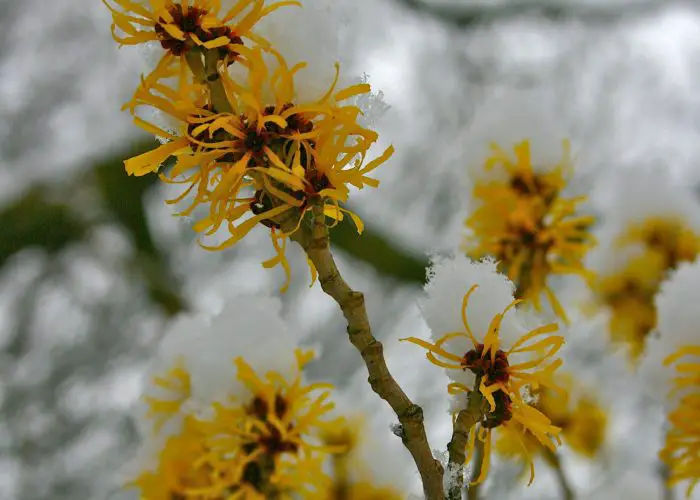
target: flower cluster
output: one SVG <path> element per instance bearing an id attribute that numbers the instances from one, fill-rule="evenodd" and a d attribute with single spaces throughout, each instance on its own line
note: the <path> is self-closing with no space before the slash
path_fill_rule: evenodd
<path id="1" fill-rule="evenodd" d="M 433 335 L 433 342 L 412 337 L 405 339 L 426 349 L 428 361 L 445 369 L 448 376 L 453 380 L 448 386 L 449 393 L 455 396 L 454 415 L 466 408 L 466 395 L 476 390 L 488 403 L 488 408 L 481 416 L 477 428 L 472 429 L 469 436 L 467 458 L 470 458 L 477 440 L 483 441 L 485 450 L 483 466 L 478 481 L 482 481 L 488 473 L 492 430 L 499 429 L 524 448 L 524 435 L 531 436 L 544 446 L 553 450 L 559 441 L 560 429 L 554 425 L 548 417 L 526 400 L 531 388 L 546 387 L 554 391 L 561 390 L 555 379 L 555 372 L 562 362 L 555 357 L 564 342 L 563 337 L 553 334 L 559 329 L 555 323 L 529 329 L 523 325 L 531 319 L 515 307 L 520 301 L 513 298 L 514 285 L 504 276 L 497 273 L 495 261 L 472 262 L 466 256 L 434 261 L 426 289 L 427 297 L 423 304 L 424 315 Z M 534 466 L 528 454 L 528 462 L 531 468 L 531 482 L 534 477 Z"/>
<path id="2" fill-rule="evenodd" d="M 290 343 L 291 334 L 277 315 L 281 304 L 271 299 L 262 297 L 241 297 L 210 323 L 194 318 L 182 318 L 166 338 L 151 381 L 146 390 L 143 425 L 147 463 L 141 464 L 132 484 L 140 490 L 142 498 L 150 500 L 172 498 L 239 498 L 243 499 L 284 498 L 314 498 L 328 486 L 330 479 L 324 472 L 324 463 L 336 449 L 321 442 L 320 434 L 331 431 L 338 420 L 327 418 L 334 406 L 328 399 L 332 388 L 326 384 L 307 384 L 300 372 L 313 355 L 294 348 Z"/>
<path id="3" fill-rule="evenodd" d="M 610 311 L 609 330 L 612 339 L 629 347 L 631 358 L 636 361 L 645 349 L 647 337 L 657 324 L 657 314 L 654 301 L 662 283 L 669 273 L 682 263 L 694 260 L 700 251 L 700 223 L 696 213 L 700 207 L 692 194 L 684 187 L 674 185 L 666 172 L 654 169 L 639 172 L 634 179 L 626 182 L 624 205 L 615 210 L 600 232 L 601 248 L 593 257 L 598 261 L 591 264 L 599 271 L 592 287 L 597 303 L 606 307 Z"/>
<path id="4" fill-rule="evenodd" d="M 594 221 L 594 217 L 578 215 L 578 206 L 586 197 L 565 198 L 562 194 L 572 173 L 568 142 L 564 141 L 563 154 L 559 162 L 553 165 L 535 166 L 529 139 L 512 144 L 512 152 L 492 142 L 490 155 L 483 161 L 483 169 L 491 175 L 480 175 L 475 182 L 472 195 L 479 204 L 464 224 L 470 232 L 465 243 L 467 254 L 474 258 L 493 256 L 499 261 L 499 269 L 517 285 L 516 296 L 532 303 L 537 310 L 541 308 L 540 296 L 544 293 L 555 313 L 566 321 L 566 313 L 548 284 L 550 275 L 573 273 L 586 278 L 590 277 L 582 265 L 582 259 L 595 242 L 588 232 Z"/>
<path id="5" fill-rule="evenodd" d="M 204 247 L 215 250 L 233 246 L 260 224 L 268 229 L 277 256 L 263 263 L 267 268 L 280 264 L 290 278 L 284 252 L 287 239 L 298 229 L 306 213 L 317 203 L 331 221 L 340 221 L 348 213 L 361 233 L 362 221 L 341 206 L 347 199 L 351 188 L 376 187 L 379 182 L 367 175 L 393 155 L 392 146 L 370 161 L 366 156 L 379 135 L 360 124 L 363 111 L 353 103 L 372 92 L 368 83 L 356 83 L 340 88 L 340 65 L 335 65 L 335 78 L 321 95 L 311 98 L 297 87 L 300 76 L 308 69 L 305 61 L 289 61 L 283 56 L 284 46 L 275 46 L 256 30 L 261 19 L 283 14 L 282 10 L 302 8 L 299 1 L 281 1 L 268 4 L 262 0 L 241 0 L 223 14 L 220 0 L 197 0 L 193 3 L 170 0 L 150 2 L 151 8 L 126 0 L 115 0 L 119 9 L 112 7 L 116 40 L 127 45 L 156 40 L 166 52 L 156 69 L 143 79 L 133 98 L 125 106 L 134 114 L 137 125 L 165 140 L 160 147 L 124 162 L 129 175 L 143 175 L 158 172 L 165 182 L 184 185 L 182 193 L 170 202 L 175 204 L 187 199 L 190 205 L 178 214 L 189 217 L 199 207 L 206 207 L 206 212 L 194 226 L 195 230 L 209 236 L 224 228 L 230 236 L 221 244 Z M 156 111 L 168 123 L 161 125 L 143 118 L 142 108 Z M 164 167 L 170 158 L 172 165 Z"/>
<path id="6" fill-rule="evenodd" d="M 613 340 L 628 343 L 632 357 L 636 359 L 644 349 L 646 337 L 656 324 L 656 311 L 654 305 L 654 299 L 662 282 L 669 270 L 676 268 L 679 262 L 692 260 L 700 249 L 700 235 L 696 234 L 681 220 L 675 219 L 651 218 L 631 228 L 616 241 L 618 247 L 623 252 L 626 245 L 635 245 L 634 255 L 617 273 L 603 276 L 595 283 L 594 288 L 601 302 L 611 308 L 610 330 Z"/>

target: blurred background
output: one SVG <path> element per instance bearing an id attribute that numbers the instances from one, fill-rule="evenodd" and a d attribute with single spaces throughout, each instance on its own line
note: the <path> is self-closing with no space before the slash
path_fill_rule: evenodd
<path id="1" fill-rule="evenodd" d="M 98 0 L 0 0 L 0 500 L 72 500 L 116 498 L 112 473 L 128 459 L 138 439 L 128 411 L 139 395 L 142 374 L 169 319 L 184 310 L 215 309 L 232 292 L 278 290 L 284 279 L 281 269 L 264 270 L 259 263 L 273 254 L 264 232 L 255 233 L 235 248 L 213 254 L 199 248 L 188 221 L 175 218 L 155 177 L 129 178 L 123 171 L 122 159 L 153 146 L 153 139 L 141 134 L 119 106 L 129 98 L 145 66 L 138 49 L 118 49 L 110 36 L 110 12 Z M 465 194 L 460 188 L 460 145 L 478 103 L 496 88 L 542 88 L 558 109 L 563 129 L 571 130 L 582 146 L 580 168 L 602 178 L 610 171 L 660 161 L 689 183 L 697 183 L 700 140 L 700 3 L 687 0 L 338 0 L 354 6 L 349 41 L 357 74 L 366 73 L 389 107 L 376 124 L 383 143 L 396 145 L 397 155 L 377 172 L 382 187 L 354 194 L 352 208 L 368 223 L 362 238 L 341 224 L 332 236 L 346 278 L 369 297 L 370 315 L 380 338 L 420 334 L 415 306 L 424 278 L 429 252 L 453 249 L 461 239 Z M 337 306 L 309 284 L 303 257 L 292 248 L 293 283 L 284 301 L 287 316 L 324 350 L 322 358 L 311 366 L 312 375 L 341 383 L 358 370 L 359 358 L 346 340 Z M 621 459 L 575 481 L 582 498 L 663 498 L 653 475 L 654 443 L 644 448 L 643 431 L 627 429 L 628 421 L 620 427 Z M 411 389 L 424 404 L 436 395 L 417 385 Z M 547 498 L 537 488 L 512 498 Z"/>

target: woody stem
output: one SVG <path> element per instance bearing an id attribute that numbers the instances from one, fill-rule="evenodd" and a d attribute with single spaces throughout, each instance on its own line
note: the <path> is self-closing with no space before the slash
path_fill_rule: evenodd
<path id="1" fill-rule="evenodd" d="M 197 49 L 193 49 L 188 51 L 185 57 L 189 68 L 194 76 L 195 81 L 206 85 L 209 89 L 210 103 L 214 112 L 219 113 L 231 113 L 233 108 L 227 97 L 219 71 L 218 67 L 221 60 L 217 50 Z"/>
<path id="2" fill-rule="evenodd" d="M 217 113 L 231 113 L 233 109 L 226 94 L 221 78 L 218 67 L 219 67 L 220 58 L 217 49 L 212 50 L 206 50 L 204 53 L 205 75 L 205 80 L 210 92 L 210 100 Z"/>
<path id="3" fill-rule="evenodd" d="M 464 468 L 466 460 L 466 451 L 468 444 L 470 432 L 476 432 L 475 425 L 483 418 L 484 410 L 484 399 L 478 389 L 482 378 L 478 376 L 475 385 L 475 389 L 470 392 L 468 398 L 467 408 L 459 412 L 457 417 L 453 425 L 453 433 L 450 441 L 447 446 L 448 454 L 449 458 L 448 467 L 451 474 L 451 482 L 447 494 L 448 500 L 461 500 L 463 487 L 464 473 Z"/>
<path id="4" fill-rule="evenodd" d="M 347 322 L 347 331 L 350 341 L 359 352 L 365 364 L 369 374 L 368 380 L 373 390 L 392 407 L 401 425 L 401 434 L 403 443 L 414 459 L 422 480 L 426 500 L 444 500 L 443 477 L 443 466 L 433 457 L 424 428 L 422 408 L 411 401 L 389 372 L 383 354 L 383 345 L 373 336 L 365 306 L 364 294 L 350 288 L 340 274 L 329 247 L 329 235 L 324 212 L 324 203 L 322 199 L 317 199 L 312 202 L 313 223 L 309 224 L 307 219 L 290 237 L 302 247 L 318 273 L 318 278 L 324 292 L 337 302 Z M 293 231 L 298 219 L 293 216 L 279 222 L 283 231 L 289 233 Z"/>

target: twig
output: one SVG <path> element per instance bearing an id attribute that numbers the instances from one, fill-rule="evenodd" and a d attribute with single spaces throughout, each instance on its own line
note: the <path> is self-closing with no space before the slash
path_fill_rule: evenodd
<path id="1" fill-rule="evenodd" d="M 560 486 L 563 500 L 574 500 L 575 496 L 573 491 L 564 472 L 559 455 L 554 451 L 546 447 L 542 447 L 545 458 L 555 472 L 558 482 Z"/>
<path id="2" fill-rule="evenodd" d="M 186 59 L 188 66 L 196 81 L 206 85 L 209 89 L 209 94 L 211 106 L 213 111 L 219 113 L 229 113 L 233 109 L 228 99 L 219 72 L 218 67 L 220 60 L 220 56 L 216 50 L 194 49 L 187 52 Z"/>
<path id="3" fill-rule="evenodd" d="M 466 460 L 465 452 L 468 442 L 469 432 L 477 432 L 474 428 L 478 422 L 482 419 L 484 412 L 484 398 L 478 390 L 480 382 L 479 376 L 474 386 L 478 389 L 470 392 L 468 398 L 467 408 L 459 412 L 453 426 L 453 433 L 450 441 L 447 446 L 449 457 L 449 462 L 448 466 L 452 476 L 452 479 L 447 496 L 448 500 L 461 500 L 462 496 L 463 482 L 463 472 Z"/>
<path id="4" fill-rule="evenodd" d="M 352 290 L 342 278 L 330 251 L 328 234 L 322 202 L 316 201 L 313 207 L 313 227 L 303 223 L 300 228 L 292 234 L 291 239 L 299 243 L 316 269 L 322 289 L 337 302 L 348 324 L 347 331 L 351 342 L 360 353 L 369 373 L 368 380 L 373 390 L 392 407 L 398 418 L 404 432 L 402 441 L 414 459 L 422 480 L 426 500 L 444 500 L 443 477 L 443 467 L 433 456 L 427 438 L 423 422 L 423 409 L 412 402 L 390 374 L 383 355 L 383 346 L 372 334 L 362 293 Z M 296 225 L 292 217 L 280 222 L 283 230 L 289 232 Z"/>
<path id="5" fill-rule="evenodd" d="M 220 76 L 218 66 L 220 62 L 220 58 L 216 49 L 205 51 L 204 55 L 205 73 L 205 79 L 210 91 L 210 100 L 217 113 L 230 113 L 233 109 L 229 101 Z"/>

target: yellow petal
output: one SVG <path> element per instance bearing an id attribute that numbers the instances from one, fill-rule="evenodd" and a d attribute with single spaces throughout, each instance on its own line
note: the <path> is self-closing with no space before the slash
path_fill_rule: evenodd
<path id="1" fill-rule="evenodd" d="M 126 170 L 129 175 L 142 176 L 149 173 L 156 172 L 164 161 L 172 155 L 181 150 L 188 147 L 187 139 L 182 139 L 162 145 L 154 150 L 150 151 L 124 161 Z"/>

